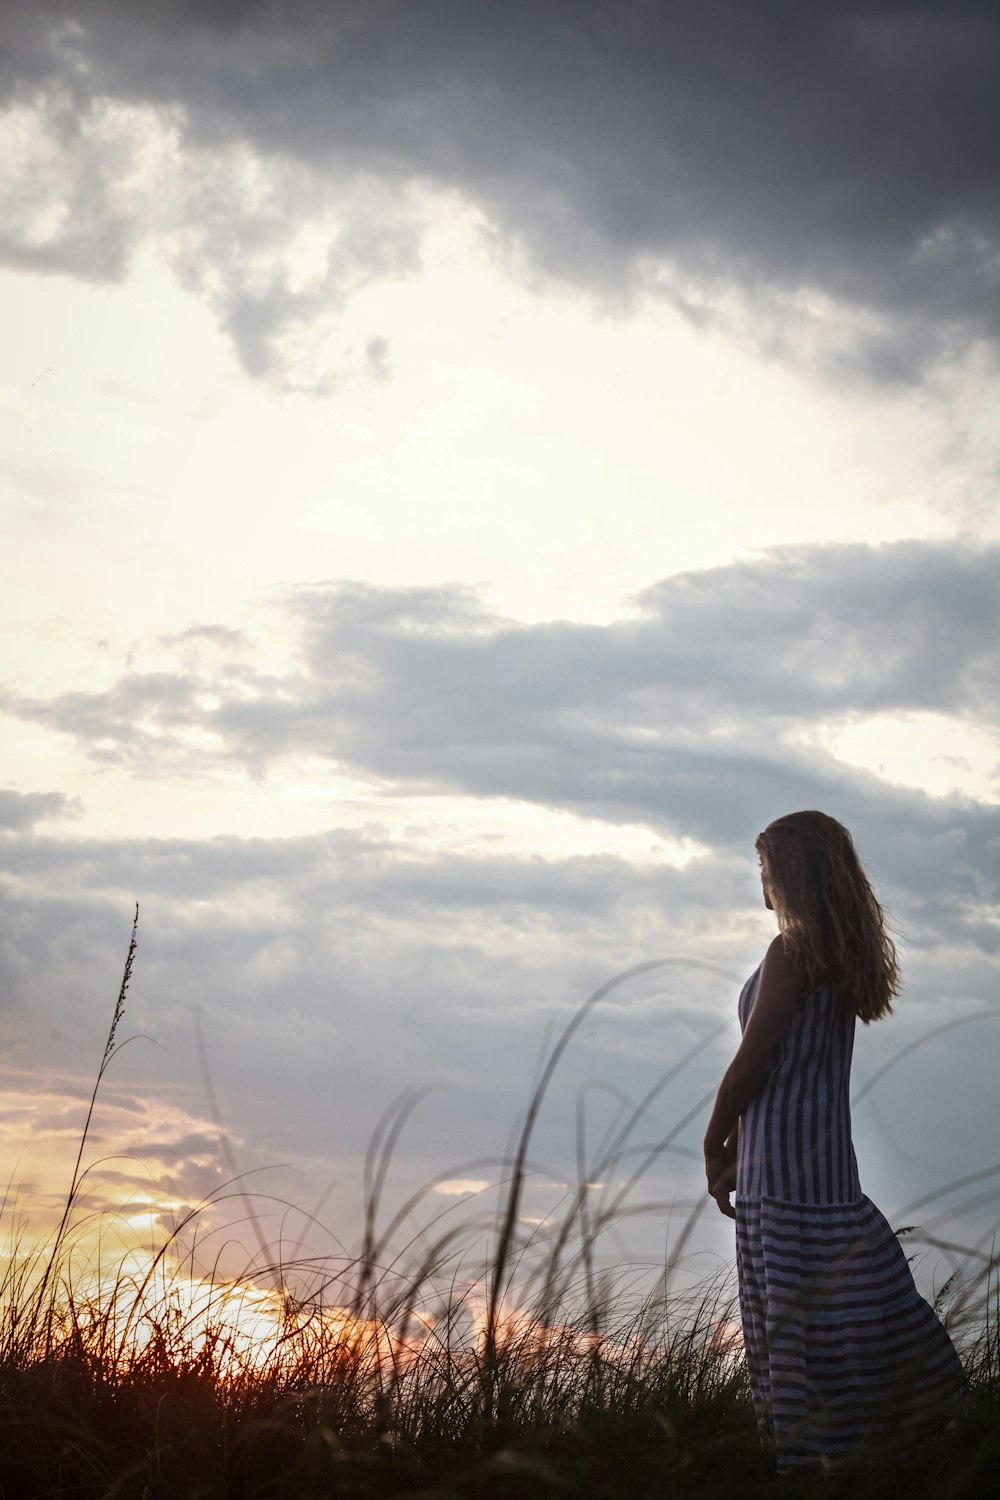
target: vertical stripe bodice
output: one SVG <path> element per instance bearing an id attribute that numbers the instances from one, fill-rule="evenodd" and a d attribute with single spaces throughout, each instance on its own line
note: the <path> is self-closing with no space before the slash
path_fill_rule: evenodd
<path id="1" fill-rule="evenodd" d="M 849 1091 L 855 1017 L 838 1004 L 828 986 L 824 985 L 801 998 L 797 1014 L 780 1043 L 762 1088 L 741 1118 L 737 1178 L 737 1196 L 747 1199 L 772 1199 L 805 1204 L 854 1203 L 862 1196 L 852 1142 Z M 761 972 L 759 968 L 744 985 L 739 1004 L 739 1022 L 744 1029 L 755 1000 Z"/>

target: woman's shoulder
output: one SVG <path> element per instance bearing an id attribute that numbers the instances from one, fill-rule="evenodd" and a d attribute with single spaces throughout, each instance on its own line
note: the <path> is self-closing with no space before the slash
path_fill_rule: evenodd
<path id="1" fill-rule="evenodd" d="M 787 937 L 779 932 L 772 940 L 764 956 L 761 967 L 762 972 L 766 972 L 770 976 L 790 980 L 804 977 L 802 961 Z"/>
<path id="2" fill-rule="evenodd" d="M 853 1016 L 853 1012 L 845 1011 L 832 980 L 824 973 L 810 972 L 803 956 L 797 952 L 784 935 L 779 933 L 770 944 L 759 972 L 763 973 L 765 965 L 769 965 L 769 979 L 783 984 L 787 992 L 794 992 L 801 1001 L 809 1000 L 812 1005 L 824 1004 L 830 1006 L 833 1013 Z"/>
<path id="3" fill-rule="evenodd" d="M 778 933 L 769 945 L 760 969 L 762 978 L 766 974 L 769 986 L 777 986 L 786 991 L 793 991 L 803 998 L 825 988 L 825 981 L 810 973 L 805 960 L 785 934 Z"/>

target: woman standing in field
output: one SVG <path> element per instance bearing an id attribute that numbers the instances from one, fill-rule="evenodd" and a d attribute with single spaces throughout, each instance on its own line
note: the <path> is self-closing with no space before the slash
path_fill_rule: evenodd
<path id="1" fill-rule="evenodd" d="M 849 1081 L 856 1018 L 867 1024 L 888 1014 L 899 986 L 896 956 L 885 921 L 845 827 L 823 813 L 805 810 L 773 821 L 757 840 L 765 904 L 777 917 L 779 933 L 741 993 L 738 1012 L 744 1039 L 721 1084 L 704 1143 L 709 1190 L 723 1213 L 735 1218 L 741 1314 L 752 1395 L 762 1437 L 777 1453 L 779 1471 L 832 1467 L 869 1434 L 946 1411 L 964 1390 L 964 1376 L 954 1348 L 933 1311 L 918 1293 L 900 1245 L 882 1214 L 861 1192 L 851 1136 Z"/>

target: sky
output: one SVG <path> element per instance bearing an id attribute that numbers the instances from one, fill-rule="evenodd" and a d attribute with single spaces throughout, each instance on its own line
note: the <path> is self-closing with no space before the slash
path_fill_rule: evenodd
<path id="1" fill-rule="evenodd" d="M 573 1036 L 540 1112 L 523 1209 L 525 1231 L 557 1225 L 579 1182 L 606 1207 L 644 1162 L 600 1244 L 607 1265 L 656 1267 L 681 1250 L 691 1276 L 732 1262 L 732 1226 L 703 1212 L 700 1143 L 713 1091 L 737 1043 L 736 998 L 774 931 L 761 904 L 753 839 L 774 816 L 816 806 L 847 823 L 899 934 L 906 985 L 894 1018 L 857 1034 L 855 1132 L 863 1185 L 895 1225 L 920 1227 L 919 1277 L 932 1291 L 994 1233 L 1000 1189 L 997 1133 L 1000 617 L 1000 373 L 1000 18 L 990 3 L 798 3 L 396 0 L 13 3 L 0 20 L 0 386 L 2 838 L 0 1134 L 16 1211 L 38 1235 L 58 1217 L 139 902 L 136 973 L 92 1128 L 85 1205 L 148 1240 L 196 1209 L 218 1255 L 248 1240 L 246 1191 L 265 1241 L 337 1253 L 360 1233 L 366 1151 L 387 1111 L 410 1101 L 385 1183 L 385 1216 L 428 1183 L 398 1232 L 481 1220 L 546 1049 L 590 994 L 622 975 Z M 626 1145 L 648 1148 L 608 1162 L 600 1149 L 648 1094 Z"/>

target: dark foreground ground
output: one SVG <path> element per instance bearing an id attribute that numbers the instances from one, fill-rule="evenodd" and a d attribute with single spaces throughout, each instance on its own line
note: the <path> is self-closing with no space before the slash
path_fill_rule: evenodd
<path id="1" fill-rule="evenodd" d="M 994 1395 L 981 1387 L 961 1428 L 925 1440 L 916 1455 L 873 1450 L 844 1474 L 780 1479 L 758 1444 L 740 1372 L 699 1392 L 654 1377 L 633 1388 L 605 1372 L 560 1420 L 549 1385 L 547 1415 L 537 1406 L 541 1391 L 529 1381 L 493 1393 L 504 1406 L 488 1424 L 480 1408 L 481 1385 L 423 1381 L 421 1391 L 386 1388 L 377 1402 L 360 1382 L 296 1389 L 264 1379 L 255 1386 L 220 1384 L 209 1372 L 191 1368 L 135 1371 L 130 1379 L 109 1380 L 97 1360 L 65 1357 L 29 1368 L 4 1370 L 0 1392 L 0 1495 L 3 1500 L 279 1500 L 313 1500 L 333 1496 L 367 1500 L 461 1497 L 584 1497 L 588 1500 L 633 1500 L 661 1496 L 724 1497 L 765 1495 L 898 1496 L 902 1500 L 983 1500 L 1000 1495 L 1000 1428 Z"/>

